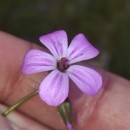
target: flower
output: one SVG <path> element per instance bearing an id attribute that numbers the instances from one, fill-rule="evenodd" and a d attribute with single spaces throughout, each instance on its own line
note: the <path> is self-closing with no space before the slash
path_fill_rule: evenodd
<path id="1" fill-rule="evenodd" d="M 34 49 L 29 51 L 26 55 L 24 60 L 23 69 L 23 73 L 28 74 L 30 74 L 44 71 L 48 71 L 52 70 L 45 78 L 41 83 L 39 87 L 39 95 L 42 100 L 49 105 L 53 106 L 57 106 L 62 103 L 64 102 L 68 95 L 69 91 L 69 78 L 74 82 L 81 91 L 87 94 L 92 95 L 96 94 L 100 88 L 102 84 L 102 77 L 94 70 L 88 67 L 83 66 L 79 65 L 75 65 L 75 63 L 86 60 L 91 59 L 97 56 L 99 52 L 97 49 L 92 46 L 83 34 L 79 34 L 75 36 L 68 48 L 68 43 L 67 36 L 66 32 L 64 30 L 60 30 L 41 36 L 39 39 L 43 45 L 44 45 L 49 49 L 52 54 L 47 53 L 40 50 L 36 50 Z"/>

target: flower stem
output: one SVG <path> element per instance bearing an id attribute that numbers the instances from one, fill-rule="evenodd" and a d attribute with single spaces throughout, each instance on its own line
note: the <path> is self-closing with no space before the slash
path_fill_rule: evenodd
<path id="1" fill-rule="evenodd" d="M 68 130 L 74 130 L 74 128 L 72 126 L 72 113 L 71 104 L 69 100 L 66 101 L 58 106 L 57 109 L 65 124 Z"/>
<path id="2" fill-rule="evenodd" d="M 21 99 L 13 105 L 9 107 L 6 111 L 1 114 L 5 117 L 9 114 L 14 110 L 24 103 L 25 102 L 27 101 L 34 96 L 38 94 L 38 89 L 34 90 L 33 92 Z"/>

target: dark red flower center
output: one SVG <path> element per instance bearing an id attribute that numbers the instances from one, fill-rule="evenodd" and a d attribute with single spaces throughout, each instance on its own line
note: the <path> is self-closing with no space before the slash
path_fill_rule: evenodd
<path id="1" fill-rule="evenodd" d="M 68 61 L 69 60 L 65 58 L 61 58 L 59 61 L 58 63 L 57 61 L 57 66 L 58 70 L 61 70 L 59 71 L 64 72 L 69 66 Z"/>

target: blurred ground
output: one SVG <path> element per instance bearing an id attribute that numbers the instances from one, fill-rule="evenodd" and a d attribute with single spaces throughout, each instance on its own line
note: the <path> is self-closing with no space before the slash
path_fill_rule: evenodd
<path id="1" fill-rule="evenodd" d="M 80 32 L 84 33 L 88 38 L 95 46 L 101 50 L 101 55 L 95 63 L 108 69 L 111 71 L 129 79 L 130 79 L 130 20 L 130 0 L 0 0 L 0 30 L 2 30 L 15 35 L 31 41 L 35 42 L 39 44 L 38 38 L 40 35 L 60 29 L 65 29 L 68 34 L 70 39 L 76 34 Z"/>

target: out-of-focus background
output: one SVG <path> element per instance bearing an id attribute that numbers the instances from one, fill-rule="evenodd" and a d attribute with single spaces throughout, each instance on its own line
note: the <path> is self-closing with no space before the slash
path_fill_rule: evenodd
<path id="1" fill-rule="evenodd" d="M 69 36 L 70 41 L 74 35 L 81 32 L 85 34 L 91 43 L 95 46 L 100 49 L 101 53 L 97 60 L 94 60 L 94 64 L 98 65 L 107 69 L 126 78 L 130 79 L 130 0 L 0 0 L 0 29 L 7 32 L 30 41 L 40 44 L 38 40 L 38 36 L 60 29 L 66 30 Z"/>

